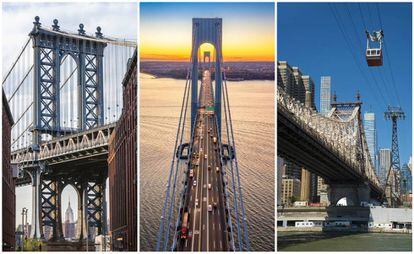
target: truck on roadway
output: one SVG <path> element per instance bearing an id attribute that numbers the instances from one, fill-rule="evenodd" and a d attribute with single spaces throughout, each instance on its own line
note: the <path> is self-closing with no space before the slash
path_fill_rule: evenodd
<path id="1" fill-rule="evenodd" d="M 213 143 L 216 144 L 217 140 L 217 138 L 215 137 L 213 137 Z"/>
<path id="2" fill-rule="evenodd" d="M 183 216 L 181 228 L 181 239 L 187 239 L 188 233 L 188 223 L 189 213 L 187 212 L 185 212 Z"/>

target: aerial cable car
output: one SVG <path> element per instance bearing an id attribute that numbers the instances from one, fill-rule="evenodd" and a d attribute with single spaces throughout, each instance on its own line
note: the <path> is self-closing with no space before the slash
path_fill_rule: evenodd
<path id="1" fill-rule="evenodd" d="M 368 66 L 382 66 L 383 64 L 382 46 L 383 42 L 382 40 L 384 36 L 383 31 L 384 30 L 378 30 L 380 31 L 375 31 L 371 34 L 367 31 L 366 30 L 367 39 L 366 60 L 367 60 Z M 379 48 L 377 47 L 371 47 L 370 42 L 380 43 L 379 44 Z"/>

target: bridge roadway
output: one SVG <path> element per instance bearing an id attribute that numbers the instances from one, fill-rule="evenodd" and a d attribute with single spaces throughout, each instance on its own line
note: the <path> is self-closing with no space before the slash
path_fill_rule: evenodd
<path id="1" fill-rule="evenodd" d="M 218 141 L 214 142 L 214 138 L 217 138 L 217 128 L 215 115 L 213 109 L 208 107 L 213 107 L 214 103 L 210 70 L 204 70 L 202 78 L 202 83 L 200 91 L 199 104 L 196 121 L 196 128 L 194 128 L 194 137 L 192 149 L 190 166 L 193 170 L 195 176 L 191 177 L 187 173 L 187 187 L 184 202 L 184 212 L 188 212 L 188 239 L 182 239 L 178 233 L 178 238 L 177 250 L 188 251 L 213 251 L 228 250 L 228 245 L 226 228 L 226 209 L 224 197 L 224 191 L 223 178 L 221 172 L 221 166 Z M 179 223 L 182 225 L 183 221 Z"/>

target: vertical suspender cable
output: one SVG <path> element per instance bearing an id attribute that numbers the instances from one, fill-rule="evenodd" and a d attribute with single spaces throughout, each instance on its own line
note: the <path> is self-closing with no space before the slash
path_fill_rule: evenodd
<path id="1" fill-rule="evenodd" d="M 237 225 L 237 235 L 238 241 L 239 251 L 242 251 L 242 241 L 240 227 L 240 221 L 238 209 L 237 193 L 235 183 L 234 173 L 233 166 L 231 149 L 229 146 L 229 154 L 230 160 L 229 158 L 230 169 L 232 181 L 233 198 L 234 200 L 235 214 Z M 228 104 L 224 103 L 225 120 L 226 130 L 226 134 L 227 142 L 230 146 L 230 139 L 228 118 L 226 109 L 227 105 Z M 226 98 L 224 93 L 224 89 L 222 89 L 223 100 L 227 99 Z M 218 75 L 217 72 L 219 70 L 216 70 L 216 75 Z"/>
<path id="2" fill-rule="evenodd" d="M 244 200 L 243 200 L 241 184 L 240 180 L 240 176 L 238 166 L 238 161 L 236 153 L 236 148 L 234 138 L 234 134 L 232 124 L 231 112 L 229 104 L 228 92 L 226 78 L 225 73 L 223 73 L 224 75 L 225 93 L 226 98 L 225 102 L 227 103 L 227 107 L 229 118 L 230 128 L 231 132 L 231 136 L 234 156 L 237 179 L 239 191 L 239 195 L 241 206 L 243 218 L 244 236 L 246 244 L 247 251 L 251 250 L 250 249 L 250 243 L 249 243 L 247 227 L 246 221 L 247 219 L 245 213 Z"/>
<path id="3" fill-rule="evenodd" d="M 166 191 L 166 195 L 164 201 L 164 205 L 162 210 L 162 214 L 159 229 L 156 250 L 159 251 L 163 233 L 165 216 L 166 209 L 167 207 L 170 190 L 171 179 L 175 160 L 175 153 L 177 149 L 178 139 L 180 131 L 184 105 L 186 92 L 187 89 L 185 88 L 182 102 L 180 115 L 178 125 L 173 152 L 168 180 L 167 185 Z M 186 88 L 188 85 L 188 79 L 186 82 Z"/>
<path id="4" fill-rule="evenodd" d="M 181 159 L 177 158 L 176 168 L 175 171 L 173 183 L 173 191 L 171 196 L 170 207 L 167 226 L 166 235 L 165 233 L 164 251 L 167 249 L 167 245 L 169 241 L 170 222 L 172 215 L 173 208 L 175 204 L 175 199 L 176 181 L 178 173 L 179 163 L 180 165 L 180 160 Z M 183 115 L 181 131 L 180 135 L 179 148 L 182 144 L 184 134 L 185 126 L 186 120 L 185 122 L 187 111 L 188 106 L 188 102 L 190 87 L 189 83 L 190 84 L 188 76 L 187 75 L 187 80 L 186 84 L 185 91 L 187 94 L 184 95 L 186 101 L 184 105 L 184 115 Z"/>

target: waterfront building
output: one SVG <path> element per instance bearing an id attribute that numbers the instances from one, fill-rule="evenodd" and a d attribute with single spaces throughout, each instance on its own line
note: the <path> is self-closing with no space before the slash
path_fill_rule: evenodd
<path id="1" fill-rule="evenodd" d="M 282 182 L 282 177 L 284 174 L 285 169 L 285 165 L 284 161 L 281 157 L 277 157 L 277 194 L 277 204 L 278 206 L 281 205 L 281 194 L 282 188 L 281 190 Z"/>
<path id="2" fill-rule="evenodd" d="M 282 178 L 281 193 L 281 201 L 282 205 L 288 205 L 292 204 L 292 201 L 296 199 L 296 200 L 299 199 L 300 195 L 300 181 L 297 179 Z"/>
<path id="3" fill-rule="evenodd" d="M 2 107 L 2 241 L 2 251 L 11 251 L 15 250 L 15 245 L 16 209 L 15 183 L 15 179 L 17 176 L 17 167 L 11 165 L 11 128 L 14 123 L 13 118 L 3 89 L 2 92 L 2 100 L 3 98 Z"/>
<path id="4" fill-rule="evenodd" d="M 374 228 L 395 229 L 411 229 L 412 225 L 412 209 L 408 208 L 387 208 L 379 206 L 371 206 L 370 209 L 370 215 L 368 225 L 369 228 Z"/>
<path id="5" fill-rule="evenodd" d="M 315 86 L 312 78 L 308 75 L 304 75 L 298 67 L 292 67 L 285 61 L 278 61 L 277 65 L 278 89 L 281 89 L 290 96 L 303 103 L 307 106 L 316 110 L 315 99 Z M 304 167 L 303 169 L 292 162 L 286 160 L 286 175 L 291 179 L 299 179 L 301 183 L 301 194 L 300 196 L 301 200 L 313 202 L 317 199 L 317 177 L 315 174 L 308 172 Z"/>
<path id="6" fill-rule="evenodd" d="M 323 76 L 321 77 L 320 96 L 320 112 L 322 115 L 326 115 L 330 112 L 331 108 L 331 77 L 329 76 Z"/>
<path id="7" fill-rule="evenodd" d="M 391 150 L 387 148 L 383 148 L 379 150 L 379 157 L 378 176 L 379 178 L 381 183 L 384 184 L 386 180 L 388 170 L 390 169 L 391 163 Z"/>
<path id="8" fill-rule="evenodd" d="M 327 189 L 328 187 L 323 178 L 318 176 L 317 179 L 317 190 L 318 202 L 323 206 L 325 206 L 329 205 L 329 202 L 327 193 Z"/>
<path id="9" fill-rule="evenodd" d="M 373 165 L 376 169 L 377 176 L 378 174 L 379 176 L 379 170 L 377 166 L 376 160 L 377 148 L 377 134 L 376 130 L 375 113 L 371 112 L 365 112 L 364 117 L 364 130 L 368 148 Z"/>
<path id="10" fill-rule="evenodd" d="M 111 136 L 109 142 L 108 166 L 109 170 L 110 222 L 110 228 L 112 239 L 111 249 L 114 251 L 137 251 L 137 185 L 138 181 L 137 176 L 137 75 L 137 50 L 128 62 L 127 72 L 122 83 L 123 85 L 123 111 Z"/>

